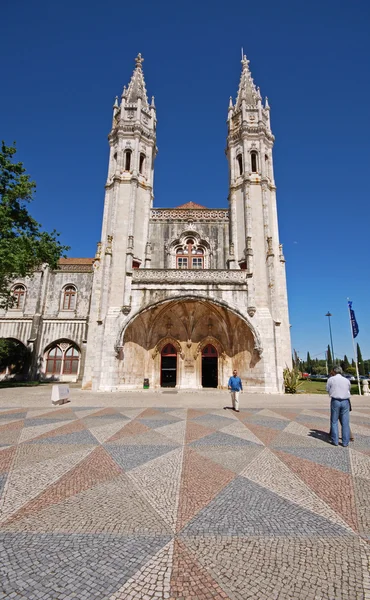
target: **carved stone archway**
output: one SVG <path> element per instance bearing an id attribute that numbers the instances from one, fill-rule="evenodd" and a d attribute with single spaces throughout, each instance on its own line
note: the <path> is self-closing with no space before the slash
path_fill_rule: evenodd
<path id="1" fill-rule="evenodd" d="M 168 344 L 172 344 L 181 358 L 184 359 L 184 354 L 182 350 L 181 346 L 178 340 L 171 336 L 166 336 L 161 339 L 161 341 L 160 339 L 156 345 L 152 354 L 152 358 L 155 359 L 157 355 L 161 353 L 162 349 Z"/>
<path id="2" fill-rule="evenodd" d="M 226 354 L 222 345 L 215 337 L 211 336 L 208 336 L 204 338 L 198 343 L 198 345 L 194 354 L 194 360 L 196 360 L 198 356 L 202 352 L 203 348 L 209 344 L 213 345 L 216 349 L 220 358 L 225 361 L 226 355 Z"/>

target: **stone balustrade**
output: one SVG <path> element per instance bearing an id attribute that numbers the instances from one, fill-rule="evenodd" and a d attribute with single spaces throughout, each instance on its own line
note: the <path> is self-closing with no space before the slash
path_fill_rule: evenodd
<path id="1" fill-rule="evenodd" d="M 159 269 L 137 269 L 133 271 L 133 283 L 180 283 L 178 282 L 189 283 L 222 284 L 245 285 L 247 281 L 247 276 L 246 271 L 240 270 L 213 270 L 203 269 L 199 270 Z"/>

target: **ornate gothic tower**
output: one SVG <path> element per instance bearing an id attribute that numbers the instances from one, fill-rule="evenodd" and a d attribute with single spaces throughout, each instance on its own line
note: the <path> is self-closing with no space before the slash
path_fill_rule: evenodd
<path id="1" fill-rule="evenodd" d="M 113 366 L 115 358 L 115 345 L 119 315 L 129 312 L 133 268 L 143 267 L 150 262 L 150 246 L 147 242 L 150 212 L 153 202 L 154 161 L 156 153 L 156 111 L 153 98 L 149 105 L 142 67 L 143 59 L 139 53 L 135 61 L 136 65 L 128 87 L 124 86 L 120 105 L 117 97 L 114 105 L 112 128 L 108 137 L 110 146 L 109 164 L 105 198 L 101 241 L 98 246 L 94 264 L 94 278 L 92 294 L 86 364 L 84 380 L 85 384 L 92 381 L 93 389 L 104 389 L 105 384 L 110 390 L 114 384 Z"/>
<path id="2" fill-rule="evenodd" d="M 283 366 L 291 364 L 291 355 L 285 268 L 285 261 L 279 239 L 272 151 L 274 140 L 270 124 L 270 109 L 267 98 L 263 107 L 260 91 L 255 85 L 249 69 L 249 62 L 244 54 L 242 61 L 242 72 L 235 106 L 230 98 L 228 117 L 227 155 L 229 164 L 229 192 L 231 259 L 230 267 L 234 269 L 241 268 L 247 270 L 248 286 L 248 314 L 257 325 L 264 342 L 264 359 L 272 366 L 275 361 L 281 378 Z"/>

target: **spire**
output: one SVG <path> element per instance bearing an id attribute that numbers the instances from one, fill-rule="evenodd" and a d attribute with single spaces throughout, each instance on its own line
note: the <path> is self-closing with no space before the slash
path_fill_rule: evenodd
<path id="1" fill-rule="evenodd" d="M 236 110 L 238 111 L 241 107 L 242 100 L 245 100 L 246 105 L 252 106 L 256 106 L 259 98 L 259 92 L 258 92 L 251 76 L 251 73 L 249 69 L 249 61 L 244 54 L 242 60 L 242 70 L 236 103 Z"/>
<path id="2" fill-rule="evenodd" d="M 141 98 L 143 107 L 149 108 L 147 93 L 142 69 L 142 64 L 144 60 L 139 52 L 135 60 L 136 65 L 127 90 L 126 93 L 126 104 L 136 104 L 139 98 Z"/>

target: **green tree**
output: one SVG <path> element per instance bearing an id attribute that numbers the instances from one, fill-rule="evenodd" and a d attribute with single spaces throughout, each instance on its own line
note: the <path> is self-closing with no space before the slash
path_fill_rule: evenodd
<path id="1" fill-rule="evenodd" d="M 306 371 L 309 373 L 311 373 L 312 367 L 312 362 L 309 351 L 308 353 L 307 351 L 306 367 Z"/>
<path id="2" fill-rule="evenodd" d="M 330 346 L 328 344 L 327 351 L 327 356 L 328 372 L 330 373 L 333 367 L 333 360 L 332 358 Z"/>
<path id="3" fill-rule="evenodd" d="M 344 357 L 342 361 L 340 361 L 340 365 L 344 372 L 347 372 L 347 370 L 350 365 L 348 358 L 345 354 Z"/>
<path id="4" fill-rule="evenodd" d="M 6 367 L 10 369 L 12 373 L 20 373 L 26 371 L 29 365 L 30 353 L 28 349 L 21 343 L 14 339 L 0 338 L 0 372 L 5 371 Z"/>
<path id="5" fill-rule="evenodd" d="M 368 376 L 370 369 L 370 360 L 364 360 L 364 366 L 365 376 Z"/>
<path id="6" fill-rule="evenodd" d="M 35 182 L 31 180 L 21 162 L 16 163 L 12 162 L 16 149 L 15 145 L 7 146 L 2 141 L 0 153 L 0 306 L 6 306 L 11 304 L 12 299 L 9 289 L 14 278 L 29 276 L 44 263 L 48 263 L 52 269 L 56 269 L 60 258 L 70 247 L 61 245 L 58 240 L 59 234 L 54 230 L 50 233 L 41 230 L 41 225 L 31 217 L 27 209 L 27 203 L 31 202 L 36 188 Z"/>
<path id="7" fill-rule="evenodd" d="M 359 375 L 365 375 L 364 363 L 363 361 L 361 352 L 359 344 L 357 342 L 357 358 L 359 373 Z"/>
<path id="8" fill-rule="evenodd" d="M 351 366 L 355 368 L 356 367 L 356 363 L 355 363 L 354 359 L 352 359 L 351 364 Z"/>

